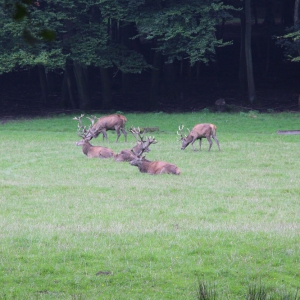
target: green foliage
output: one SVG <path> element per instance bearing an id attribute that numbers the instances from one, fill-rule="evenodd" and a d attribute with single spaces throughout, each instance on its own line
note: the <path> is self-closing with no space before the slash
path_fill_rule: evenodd
<path id="1" fill-rule="evenodd" d="M 0 74 L 21 68 L 30 68 L 42 63 L 48 69 L 64 68 L 66 59 L 71 59 L 85 66 L 115 67 L 125 73 L 137 73 L 149 67 L 143 56 L 132 49 L 128 48 L 128 42 L 122 41 L 122 27 L 124 22 L 135 23 L 137 31 L 131 34 L 127 39 L 138 37 L 154 42 L 155 49 L 167 56 L 169 62 L 178 59 L 188 58 L 192 64 L 198 61 L 206 62 L 213 57 L 216 47 L 224 46 L 228 44 L 216 38 L 215 31 L 220 19 L 230 17 L 227 12 L 230 7 L 217 0 L 211 1 L 201 1 L 191 0 L 184 2 L 177 0 L 163 1 L 127 0 L 101 1 L 93 0 L 88 2 L 81 0 L 72 1 L 66 0 L 59 1 L 54 0 L 50 3 L 42 2 L 18 2 L 11 1 L 9 5 L 3 6 L 0 15 L 0 25 L 3 29 L 0 33 Z"/>
<path id="2" fill-rule="evenodd" d="M 285 55 L 287 59 L 293 62 L 299 62 L 300 60 L 300 32 L 299 28 L 298 30 L 293 27 L 287 29 L 288 33 L 282 36 L 278 37 L 277 38 L 277 44 L 284 48 L 285 50 Z"/>
<path id="3" fill-rule="evenodd" d="M 151 5 L 149 4 L 145 7 L 139 6 L 139 15 L 135 18 L 139 32 L 138 36 L 143 37 L 147 40 L 152 40 L 156 42 L 156 50 L 161 51 L 168 56 L 169 63 L 176 59 L 183 59 L 188 58 L 193 65 L 196 61 L 208 62 L 212 58 L 215 53 L 215 48 L 230 44 L 216 38 L 216 28 L 221 18 L 229 18 L 230 16 L 226 11 L 233 8 L 229 6 L 225 6 L 222 2 L 216 1 L 201 1 L 191 0 L 183 2 L 175 0 L 173 1 L 159 1 L 155 2 Z"/>

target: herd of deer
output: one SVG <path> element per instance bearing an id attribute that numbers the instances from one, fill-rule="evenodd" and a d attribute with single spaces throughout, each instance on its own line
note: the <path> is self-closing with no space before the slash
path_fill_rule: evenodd
<path id="1" fill-rule="evenodd" d="M 157 143 L 154 137 L 147 137 L 146 139 L 139 128 L 130 127 L 130 131 L 137 140 L 136 145 L 131 149 L 127 149 L 123 150 L 119 153 L 115 154 L 114 151 L 106 147 L 98 146 L 94 146 L 90 144 L 90 139 L 98 137 L 101 133 L 107 141 L 107 130 L 115 130 L 117 134 L 116 142 L 118 142 L 122 132 L 125 138 L 125 142 L 127 142 L 127 134 L 125 127 L 127 120 L 125 116 L 118 114 L 109 115 L 98 118 L 94 116 L 90 117 L 86 117 L 92 122 L 89 127 L 84 126 L 82 122 L 83 114 L 81 116 L 72 118 L 78 121 L 78 135 L 83 139 L 76 143 L 77 146 L 82 146 L 82 151 L 87 157 L 94 158 L 113 158 L 118 162 L 128 162 L 132 165 L 138 167 L 140 172 L 151 174 L 165 174 L 163 173 L 179 175 L 181 172 L 179 168 L 173 164 L 161 161 L 148 161 L 143 154 L 150 151 L 149 146 Z M 212 142 L 211 138 L 213 138 L 217 144 L 220 152 L 220 147 L 218 139 L 216 137 L 216 126 L 213 124 L 204 123 L 204 124 L 196 124 L 187 136 L 182 133 L 184 126 L 179 126 L 179 131 L 176 132 L 180 137 L 182 144 L 181 149 L 184 150 L 190 143 L 195 151 L 194 142 L 199 139 L 200 149 L 201 151 L 201 146 L 202 138 L 206 138 L 209 143 L 209 152 L 212 146 Z"/>

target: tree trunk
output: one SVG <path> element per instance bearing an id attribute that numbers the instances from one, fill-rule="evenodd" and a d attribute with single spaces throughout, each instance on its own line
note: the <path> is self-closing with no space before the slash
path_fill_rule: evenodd
<path id="1" fill-rule="evenodd" d="M 42 95 L 43 103 L 47 103 L 48 97 L 47 79 L 46 76 L 45 71 L 45 67 L 42 65 L 38 65 L 38 70 L 40 82 L 41 89 Z"/>
<path id="2" fill-rule="evenodd" d="M 196 64 L 196 79 L 197 81 L 200 77 L 200 70 L 201 66 L 199 61 L 197 61 Z"/>
<path id="3" fill-rule="evenodd" d="M 111 90 L 111 83 L 108 71 L 109 70 L 102 67 L 100 67 L 101 86 L 102 94 L 102 108 L 105 109 L 109 109 L 113 107 L 113 104 Z"/>
<path id="4" fill-rule="evenodd" d="M 251 15 L 251 0 L 245 0 L 245 51 L 246 63 L 247 75 L 248 91 L 248 95 L 250 103 L 253 104 L 256 100 L 256 96 L 254 80 L 253 69 L 252 57 L 251 44 L 251 28 L 252 24 Z"/>
<path id="5" fill-rule="evenodd" d="M 241 92 L 244 92 L 246 89 L 247 74 L 246 73 L 246 63 L 245 44 L 245 9 L 243 9 L 240 14 L 241 25 L 240 42 L 240 48 L 239 67 L 239 88 Z"/>
<path id="6" fill-rule="evenodd" d="M 131 42 L 130 37 L 132 30 L 133 23 L 123 22 L 121 22 L 121 41 L 124 46 L 129 49 L 131 49 Z M 125 94 L 129 94 L 131 91 L 131 87 L 132 85 L 130 84 L 131 80 L 131 74 L 122 72 L 122 92 Z"/>
<path id="7" fill-rule="evenodd" d="M 176 85 L 176 72 L 174 67 L 174 63 L 168 63 L 164 64 L 164 82 L 166 90 L 166 95 L 169 100 L 170 103 L 175 103 L 178 96 L 178 89 Z"/>
<path id="8" fill-rule="evenodd" d="M 160 74 L 161 54 L 160 52 L 155 51 L 154 54 L 153 61 L 153 65 L 154 69 L 152 70 L 151 77 L 151 84 L 149 96 L 149 100 L 148 105 L 146 103 L 146 108 L 148 108 L 151 110 L 156 110 L 158 105 L 158 94 L 159 86 Z"/>
<path id="9" fill-rule="evenodd" d="M 299 0 L 295 0 L 294 13 L 294 26 L 297 28 L 295 28 L 296 30 L 299 25 L 299 2 L 300 2 Z"/>
<path id="10" fill-rule="evenodd" d="M 300 0 L 295 0 L 294 13 L 294 26 L 295 30 L 299 30 L 299 4 Z M 297 44 L 297 48 L 299 56 L 300 54 L 300 48 L 299 41 L 295 41 Z M 298 108 L 300 111 L 300 96 L 299 94 L 298 101 Z"/>
<path id="11" fill-rule="evenodd" d="M 124 95 L 125 93 L 125 95 L 130 93 L 131 91 L 131 80 L 132 74 L 128 73 L 126 73 L 122 72 L 122 91 Z"/>
<path id="12" fill-rule="evenodd" d="M 72 75 L 72 67 L 71 62 L 67 61 L 66 63 L 62 89 L 61 100 L 61 105 L 63 108 L 67 108 L 71 106 L 72 109 L 78 109 L 78 104 L 76 101 L 74 94 L 74 85 Z"/>
<path id="13" fill-rule="evenodd" d="M 294 3 L 295 5 L 295 1 L 293 0 L 285 0 L 284 2 L 283 0 L 282 7 L 281 15 L 282 23 L 286 26 L 291 26 L 293 23 L 293 12 L 295 12 L 294 7 L 295 9 Z"/>
<path id="14" fill-rule="evenodd" d="M 91 107 L 91 103 L 87 85 L 87 79 L 83 68 L 79 63 L 74 61 L 73 64 L 73 68 L 76 82 L 78 91 L 79 99 L 79 107 L 82 109 L 90 109 Z"/>
<path id="15" fill-rule="evenodd" d="M 258 21 L 257 10 L 256 0 L 253 0 L 253 11 L 255 22 L 255 27 L 259 26 L 258 25 Z"/>

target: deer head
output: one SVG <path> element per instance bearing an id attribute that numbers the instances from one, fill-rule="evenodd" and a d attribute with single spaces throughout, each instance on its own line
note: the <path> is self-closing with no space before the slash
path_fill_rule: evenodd
<path id="1" fill-rule="evenodd" d="M 177 135 L 181 137 L 178 139 L 182 141 L 182 146 L 181 148 L 182 150 L 186 148 L 190 142 L 188 140 L 189 135 L 185 134 L 183 132 L 184 125 L 178 127 Z M 190 131 L 188 128 L 189 133 L 190 135 Z"/>
<path id="2" fill-rule="evenodd" d="M 97 118 L 96 116 L 87 117 L 91 122 L 91 123 L 88 128 L 82 124 L 82 119 L 84 116 L 84 114 L 80 114 L 82 115 L 78 117 L 74 117 L 73 120 L 77 120 L 78 122 L 78 127 L 77 132 L 78 136 L 82 137 L 84 140 L 88 141 L 95 137 L 99 136 L 98 135 L 93 129 L 94 123 Z"/>
<path id="3" fill-rule="evenodd" d="M 139 127 L 137 128 L 131 127 L 129 131 L 133 134 L 137 141 L 137 145 L 134 147 L 133 147 L 131 151 L 137 156 L 141 156 L 144 152 L 148 152 L 150 151 L 149 146 L 152 144 L 157 143 L 157 142 L 154 137 L 147 137 L 147 139 L 145 139 L 144 134 L 143 136 Z"/>

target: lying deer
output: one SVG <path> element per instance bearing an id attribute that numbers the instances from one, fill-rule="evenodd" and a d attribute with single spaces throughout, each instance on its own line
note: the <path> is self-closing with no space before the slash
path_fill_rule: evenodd
<path id="1" fill-rule="evenodd" d="M 76 143 L 77 146 L 82 146 L 82 151 L 87 157 L 92 158 L 110 158 L 115 156 L 114 152 L 110 149 L 105 147 L 97 146 L 92 146 L 88 140 L 86 140 L 84 139 Z"/>
<path id="2" fill-rule="evenodd" d="M 110 130 L 115 130 L 117 134 L 117 138 L 116 143 L 121 135 L 121 131 L 123 133 L 125 138 L 125 142 L 127 142 L 127 133 L 125 129 L 125 125 L 127 121 L 126 117 L 122 115 L 118 114 L 115 114 L 111 115 L 105 116 L 98 118 L 95 116 L 90 117 L 86 117 L 91 121 L 91 124 L 86 133 L 85 139 L 88 140 L 98 137 L 98 135 L 102 133 L 103 135 L 103 140 L 104 138 L 108 141 L 107 135 L 107 131 Z M 78 127 L 84 127 L 82 123 L 82 117 L 84 116 L 83 114 L 79 117 L 74 117 L 73 119 L 78 121 L 79 122 Z M 96 119 L 98 121 L 95 123 Z"/>
<path id="3" fill-rule="evenodd" d="M 144 152 L 148 152 L 150 151 L 149 146 L 152 144 L 158 143 L 157 142 L 154 137 L 149 137 L 145 140 L 143 135 L 142 135 L 140 130 L 141 129 L 132 127 L 129 131 L 134 135 L 137 140 L 137 144 L 131 149 L 126 149 L 115 155 L 115 160 L 119 162 L 124 161 L 130 162 L 136 158 L 141 156 Z"/>
<path id="4" fill-rule="evenodd" d="M 130 162 L 130 165 L 136 166 L 138 167 L 140 172 L 145 173 L 152 174 L 150 175 L 163 174 L 171 174 L 180 175 L 181 173 L 180 169 L 176 166 L 173 164 L 161 161 L 150 161 L 144 158 L 146 157 L 144 156 L 140 158 L 136 158 Z"/>
<path id="5" fill-rule="evenodd" d="M 181 137 L 182 145 L 181 150 L 183 150 L 190 144 L 192 145 L 194 152 L 195 150 L 194 145 L 193 145 L 196 140 L 199 139 L 200 151 L 201 149 L 202 138 L 206 138 L 207 139 L 209 143 L 209 148 L 208 150 L 209 152 L 212 146 L 212 142 L 211 137 L 214 139 L 218 146 L 220 152 L 220 147 L 219 142 L 216 136 L 216 126 L 213 124 L 203 123 L 205 124 L 198 124 L 194 126 L 194 127 L 187 136 L 184 136 L 182 132 L 184 125 L 180 126 L 179 127 L 179 131 L 177 131 L 177 134 Z"/>
<path id="6" fill-rule="evenodd" d="M 91 158 L 108 158 L 113 157 L 115 156 L 114 152 L 110 149 L 105 147 L 97 146 L 92 146 L 89 141 L 91 140 L 86 136 L 89 134 L 89 129 L 86 128 L 86 126 L 83 126 L 81 119 L 84 116 L 82 115 L 78 118 L 73 118 L 79 121 L 77 134 L 81 137 L 82 137 L 82 140 L 76 143 L 77 146 L 82 146 L 82 150 L 84 154 Z"/>

